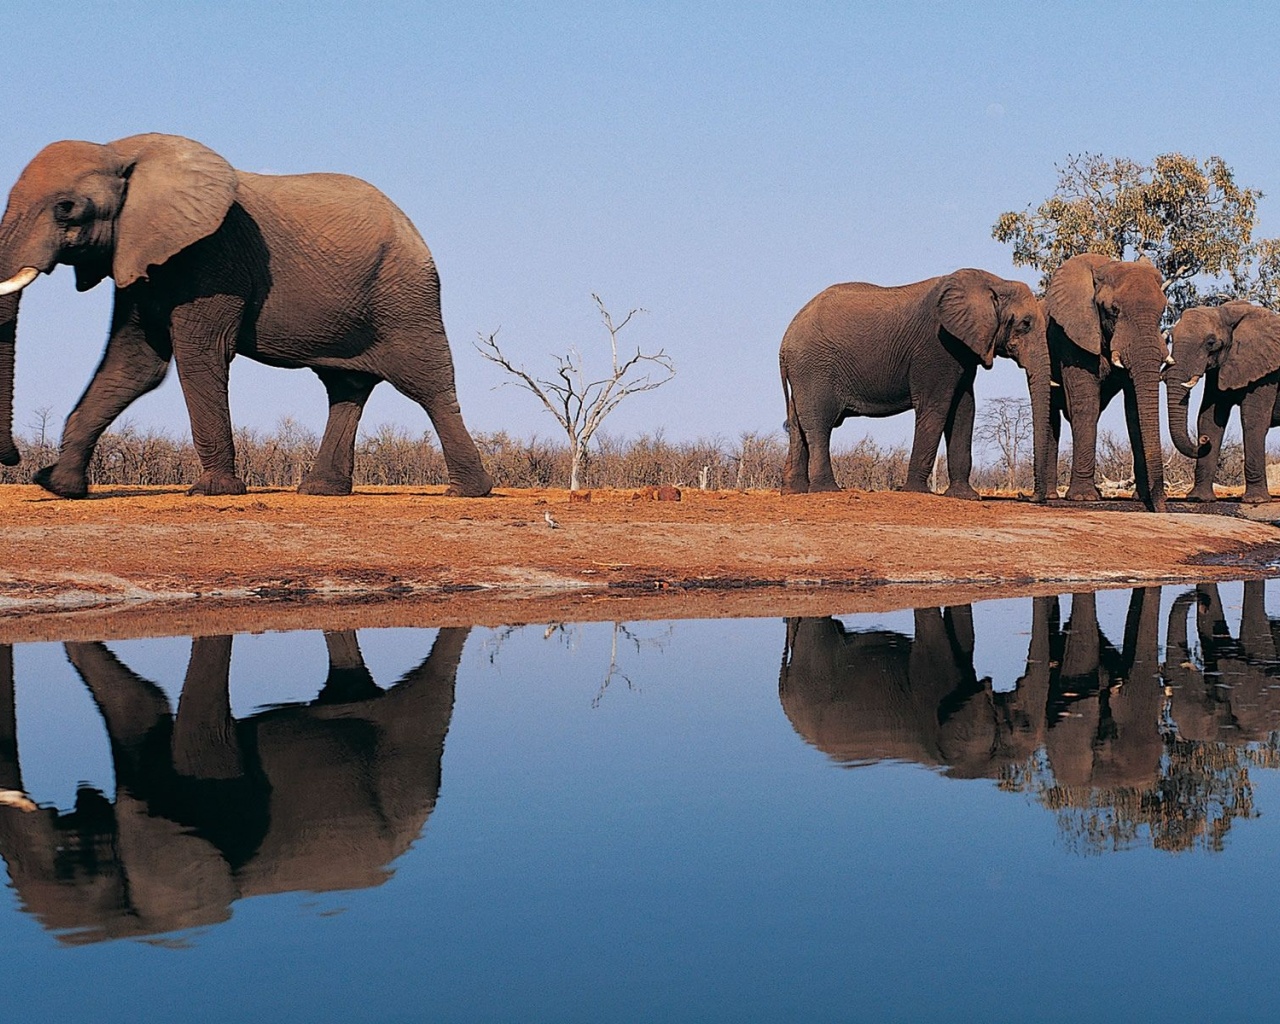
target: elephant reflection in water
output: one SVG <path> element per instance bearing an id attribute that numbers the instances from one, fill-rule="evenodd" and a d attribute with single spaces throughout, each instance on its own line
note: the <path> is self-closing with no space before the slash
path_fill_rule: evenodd
<path id="1" fill-rule="evenodd" d="M 390 878 L 388 866 L 417 838 L 438 797 L 443 746 L 453 708 L 456 673 L 469 629 L 441 629 L 425 662 L 383 692 L 364 665 L 354 632 L 325 633 L 330 666 L 325 685 L 313 703 L 274 708 L 237 721 L 232 717 L 228 687 L 232 639 L 228 636 L 195 638 L 176 715 L 160 688 L 136 675 L 101 643 L 67 643 L 66 653 L 93 696 L 106 725 L 116 777 L 115 802 L 88 786 L 79 790 L 74 811 L 24 810 L 17 747 L 11 650 L 0 647 L 0 787 L 9 792 L 9 806 L 0 806 L 0 850 L 23 905 L 65 941 L 76 943 L 161 933 L 226 920 L 234 899 L 267 893 L 363 888 Z"/>
<path id="2" fill-rule="evenodd" d="M 1230 637 L 1216 586 L 1206 584 L 1175 599 L 1167 628 L 1167 660 L 1162 666 L 1158 657 L 1160 588 L 1132 590 L 1119 650 L 1099 627 L 1093 594 L 1074 594 L 1067 626 L 1061 629 L 1058 598 L 1035 598 L 1026 670 L 1011 691 L 999 692 L 974 672 L 972 616 L 969 607 L 916 609 L 914 639 L 891 631 L 849 631 L 835 619 L 790 619 L 780 681 L 781 705 L 800 735 L 840 763 L 857 764 L 892 758 L 945 768 L 948 776 L 996 778 L 1005 789 L 1028 792 L 1056 814 L 1064 833 L 1091 849 L 1115 848 L 1133 841 L 1145 825 L 1156 847 L 1181 850 L 1199 843 L 1218 850 L 1234 819 L 1253 816 L 1250 766 L 1280 767 L 1280 622 L 1266 616 L 1264 582 L 1245 583 L 1240 637 Z M 1194 665 L 1187 633 L 1188 614 L 1194 603 L 1203 671 Z"/>
<path id="3" fill-rule="evenodd" d="M 1275 747 L 1280 724 L 1280 621 L 1266 617 L 1264 580 L 1245 582 L 1238 639 L 1230 636 L 1217 586 L 1205 583 L 1176 597 L 1169 617 L 1165 677 L 1171 691 L 1172 715 L 1183 739 L 1207 742 L 1266 743 L 1271 752 L 1253 751 L 1270 766 L 1280 766 Z M 1187 630 L 1189 609 L 1196 607 L 1197 631 L 1202 669 L 1195 665 Z"/>
<path id="4" fill-rule="evenodd" d="M 1148 778 L 1158 767 L 1161 750 L 1157 646 L 1159 589 L 1133 591 L 1123 649 L 1117 652 L 1098 628 L 1093 594 L 1075 595 L 1066 630 L 1059 629 L 1058 598 L 1036 598 L 1026 671 L 1012 692 L 996 692 L 989 678 L 978 679 L 973 666 L 974 634 L 970 606 L 915 609 L 914 639 L 893 631 L 850 631 L 834 618 L 790 619 L 779 688 L 781 705 L 799 734 L 838 762 L 852 765 L 893 758 L 945 768 L 948 775 L 965 778 L 998 777 L 1007 766 L 1027 761 L 1038 749 L 1046 748 L 1058 779 L 1103 785 Z"/>

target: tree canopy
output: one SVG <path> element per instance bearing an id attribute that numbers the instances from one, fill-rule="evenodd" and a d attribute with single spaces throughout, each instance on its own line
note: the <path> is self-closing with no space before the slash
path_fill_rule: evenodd
<path id="1" fill-rule="evenodd" d="M 996 240 L 1013 244 L 1013 264 L 1040 269 L 1043 285 L 1062 262 L 1082 252 L 1098 252 L 1116 259 L 1150 258 L 1162 275 L 1171 322 L 1187 307 L 1244 298 L 1280 310 L 1280 239 L 1253 239 L 1253 228 L 1260 191 L 1237 185 L 1232 169 L 1219 157 L 1212 156 L 1202 163 L 1180 153 L 1158 155 L 1149 166 L 1124 157 L 1109 159 L 1097 154 L 1075 155 L 1059 167 L 1056 191 L 1036 208 L 1002 213 L 991 232 Z"/>

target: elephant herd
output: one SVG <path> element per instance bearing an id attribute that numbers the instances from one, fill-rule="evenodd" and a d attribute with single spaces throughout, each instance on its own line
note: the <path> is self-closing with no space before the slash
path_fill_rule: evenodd
<path id="1" fill-rule="evenodd" d="M 338 174 L 264 175 L 238 171 L 210 149 L 184 137 L 152 133 L 101 144 L 67 140 L 46 146 L 20 174 L 0 224 L 0 464 L 18 462 L 12 431 L 16 323 L 21 290 L 60 264 L 71 265 L 80 291 L 112 277 L 116 297 L 104 357 L 66 423 L 57 460 L 34 474 L 37 484 L 70 499 L 88 493 L 87 466 L 102 432 L 137 398 L 158 386 L 175 362 L 202 471 L 191 494 L 244 493 L 236 468 L 227 390 L 229 361 L 238 353 L 274 366 L 312 369 L 327 389 L 329 415 L 314 464 L 299 487 L 305 494 L 350 494 L 358 423 L 371 389 L 384 380 L 425 408 L 440 440 L 453 495 L 485 496 L 494 484 L 461 417 L 432 255 L 411 222 L 390 200 L 364 181 Z M 1072 467 L 1066 498 L 1095 501 L 1096 430 L 1099 413 L 1123 391 L 1137 494 L 1153 511 L 1165 508 L 1158 386 L 1167 377 L 1171 432 L 1178 451 L 1198 459 L 1192 500 L 1210 500 L 1223 431 L 1232 406 L 1241 406 L 1247 502 L 1266 502 L 1265 432 L 1280 420 L 1280 316 L 1244 302 L 1188 310 L 1172 333 L 1172 355 L 1160 324 L 1167 304 L 1155 266 L 1085 253 L 1068 260 L 1052 275 L 1042 302 L 1023 284 L 971 269 L 901 287 L 837 284 L 813 298 L 783 334 L 780 361 L 789 443 L 782 488 L 785 493 L 837 489 L 830 458 L 830 432 L 849 416 L 886 416 L 914 409 L 915 430 L 906 489 L 925 490 L 941 438 L 946 436 L 950 495 L 970 498 L 975 373 L 999 355 L 1014 359 L 1027 375 L 1033 417 L 1035 499 L 1057 497 L 1057 451 L 1062 417 L 1073 426 Z M 1206 381 L 1196 441 L 1186 431 L 1189 390 L 1202 375 Z"/>

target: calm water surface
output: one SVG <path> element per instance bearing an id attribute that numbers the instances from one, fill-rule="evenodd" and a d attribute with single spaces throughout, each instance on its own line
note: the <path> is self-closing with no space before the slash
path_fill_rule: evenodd
<path id="1" fill-rule="evenodd" d="M 9 873 L 0 918 L 6 965 L 0 1014 L 3 1021 L 899 1021 L 1262 1020 L 1275 1015 L 1280 795 L 1280 584 L 1252 583 L 1107 592 L 823 618 L 272 634 L 0 647 L 0 849 Z"/>

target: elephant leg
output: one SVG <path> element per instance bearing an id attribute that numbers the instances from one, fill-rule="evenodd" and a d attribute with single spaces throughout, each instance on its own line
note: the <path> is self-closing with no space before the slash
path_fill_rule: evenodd
<path id="1" fill-rule="evenodd" d="M 972 464 L 972 440 L 975 416 L 975 403 L 972 378 L 958 391 L 944 427 L 946 446 L 949 486 L 945 492 L 945 496 L 974 500 L 978 500 L 980 496 L 970 483 Z"/>
<path id="2" fill-rule="evenodd" d="M 913 443 L 904 490 L 916 492 L 930 493 L 929 479 L 935 463 L 939 445 L 948 418 L 946 409 L 927 405 L 917 407 Z"/>
<path id="3" fill-rule="evenodd" d="M 103 358 L 92 379 L 66 422 L 57 461 L 34 473 L 34 482 L 55 494 L 69 498 L 85 497 L 88 490 L 87 467 L 99 438 L 121 412 L 140 396 L 156 388 L 166 376 L 171 354 L 168 338 L 160 330 L 146 330 L 136 304 L 117 292 L 109 337 Z"/>
<path id="4" fill-rule="evenodd" d="M 431 420 L 440 442 L 450 481 L 446 494 L 451 496 L 482 497 L 491 493 L 493 479 L 484 468 L 477 448 L 463 421 L 455 389 L 454 371 L 447 340 L 442 328 L 429 331 L 424 339 L 422 329 L 402 328 L 403 336 L 385 339 L 383 351 L 386 362 L 377 368 L 378 372 L 399 391 L 423 406 Z M 435 363 L 427 364 L 420 358 L 397 360 L 395 354 L 424 351 L 435 353 Z"/>
<path id="5" fill-rule="evenodd" d="M 1130 383 L 1123 388 L 1123 398 L 1127 429 L 1133 459 L 1134 481 L 1134 497 L 1146 503 L 1150 503 L 1151 490 L 1147 472 L 1146 461 L 1143 456 L 1142 434 L 1140 425 L 1136 391 Z"/>
<path id="6" fill-rule="evenodd" d="M 835 426 L 834 420 L 823 417 L 816 429 L 809 431 L 809 492 L 835 492 L 841 489 L 836 481 L 831 456 L 831 436 Z"/>
<path id="7" fill-rule="evenodd" d="M 1207 384 L 1206 391 L 1197 421 L 1198 433 L 1208 439 L 1209 451 L 1195 462 L 1195 480 L 1193 488 L 1186 497 L 1190 501 L 1210 502 L 1217 500 L 1213 485 L 1218 469 L 1221 447 L 1232 406 L 1218 395 L 1210 396 Z"/>
<path id="8" fill-rule="evenodd" d="M 22 783 L 17 743 L 15 687 L 12 646 L 6 644 L 0 646 L 0 794 L 22 794 Z"/>
<path id="9" fill-rule="evenodd" d="M 229 674 L 232 649 L 232 636 L 193 637 L 188 667 L 174 721 L 172 744 L 174 768 L 182 775 L 197 779 L 237 779 L 244 775 L 244 762 L 232 713 L 229 695 Z"/>
<path id="10" fill-rule="evenodd" d="M 810 451 L 806 433 L 799 422 L 799 418 L 793 410 L 787 424 L 789 442 L 787 456 L 783 471 L 782 494 L 807 493 L 810 489 L 809 467 Z"/>
<path id="11" fill-rule="evenodd" d="M 373 375 L 350 371 L 313 368 L 326 387 L 329 403 L 329 416 L 314 464 L 301 483 L 299 493 L 315 495 L 346 495 L 351 493 L 356 435 L 359 421 L 369 394 L 381 379 Z"/>
<path id="12" fill-rule="evenodd" d="M 1266 475 L 1266 436 L 1276 398 L 1277 384 L 1267 384 L 1247 390 L 1241 405 L 1241 417 L 1244 458 L 1245 490 L 1242 501 L 1249 504 L 1258 504 L 1271 501 Z"/>
<path id="13" fill-rule="evenodd" d="M 1097 423 L 1101 409 L 1100 382 L 1089 371 L 1076 367 L 1064 367 L 1062 375 L 1072 430 L 1072 471 L 1065 498 L 1075 501 L 1097 501 L 1100 497 L 1095 481 L 1096 461 Z"/>
<path id="14" fill-rule="evenodd" d="M 382 694 L 365 663 L 354 630 L 340 631 L 324 631 L 324 638 L 328 652 L 329 670 L 325 683 L 316 699 L 318 703 L 346 703 L 371 699 Z"/>
<path id="15" fill-rule="evenodd" d="M 243 311 L 243 300 L 226 294 L 200 297 L 174 310 L 171 319 L 171 330 L 178 375 L 188 410 L 194 444 L 204 472 L 187 493 L 195 495 L 244 494 L 247 488 L 235 471 L 235 455 L 228 400 L 228 372 Z"/>

